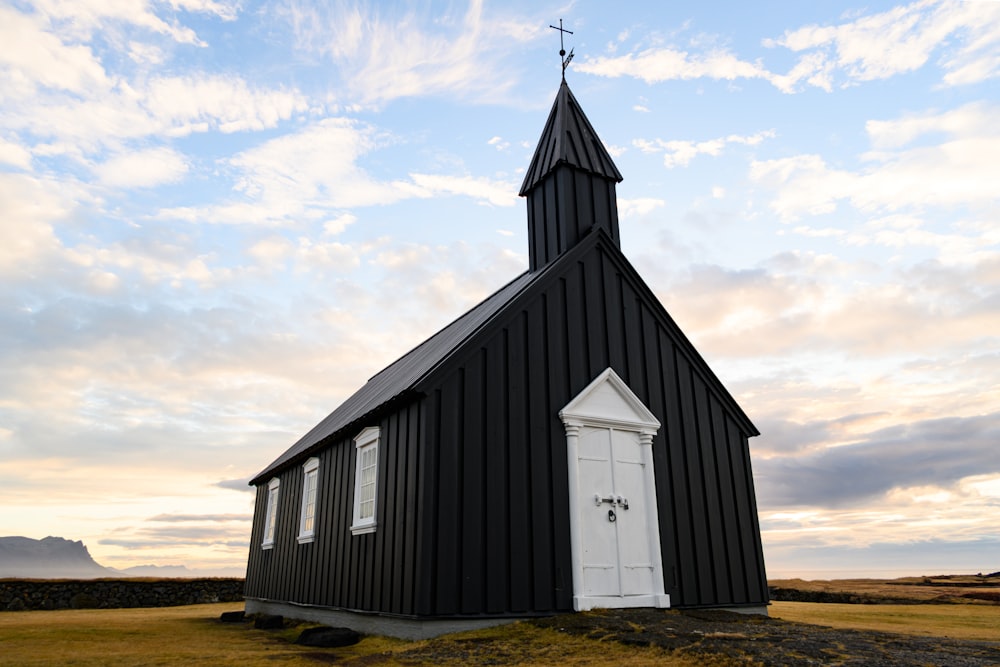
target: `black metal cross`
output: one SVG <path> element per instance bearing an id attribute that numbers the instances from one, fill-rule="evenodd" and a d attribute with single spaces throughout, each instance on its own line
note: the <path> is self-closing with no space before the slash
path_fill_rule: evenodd
<path id="1" fill-rule="evenodd" d="M 573 52 L 572 48 L 567 58 L 563 39 L 565 33 L 572 34 L 574 32 L 563 28 L 563 19 L 559 20 L 560 25 L 557 27 L 550 24 L 550 28 L 560 31 L 560 49 L 559 54 L 562 59 L 563 78 L 565 81 L 565 71 L 573 57 Z"/>

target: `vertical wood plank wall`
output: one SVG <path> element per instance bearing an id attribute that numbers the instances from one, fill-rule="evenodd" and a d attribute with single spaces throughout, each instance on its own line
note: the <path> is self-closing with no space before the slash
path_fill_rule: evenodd
<path id="1" fill-rule="evenodd" d="M 374 533 L 353 536 L 350 531 L 353 515 L 355 452 L 353 436 L 340 440 L 317 455 L 320 460 L 315 535 L 314 543 L 297 544 L 302 497 L 303 476 L 300 464 L 281 472 L 275 541 L 272 549 L 261 549 L 263 521 L 267 499 L 267 482 L 258 488 L 246 583 L 246 596 L 251 597 L 360 610 L 376 610 L 399 614 L 413 614 L 416 595 L 416 520 L 419 440 L 421 425 L 419 403 L 414 403 L 379 420 L 377 528 Z"/>
<path id="2" fill-rule="evenodd" d="M 532 271 L 541 268 L 573 246 L 594 227 L 602 228 L 617 242 L 620 237 L 615 182 L 566 166 L 558 166 L 552 174 L 540 182 L 527 196 L 529 247 L 529 264 Z"/>
<path id="3" fill-rule="evenodd" d="M 431 380 L 427 404 L 430 414 L 426 441 L 440 443 L 439 456 L 427 456 L 427 465 L 435 467 L 436 493 L 427 506 L 428 551 L 421 553 L 425 567 L 420 576 L 429 584 L 429 596 L 418 609 L 421 614 L 462 615 L 570 610 L 572 606 L 567 465 L 564 429 L 557 412 L 609 365 L 613 368 L 663 423 L 653 445 L 666 587 L 674 606 L 764 604 L 767 596 L 746 434 L 677 339 L 676 327 L 642 299 L 638 289 L 608 253 L 590 252 L 523 302 Z"/>

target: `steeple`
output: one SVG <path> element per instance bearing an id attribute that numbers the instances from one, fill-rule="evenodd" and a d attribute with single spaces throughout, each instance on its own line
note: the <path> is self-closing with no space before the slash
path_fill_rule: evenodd
<path id="1" fill-rule="evenodd" d="M 538 270 L 570 248 L 593 227 L 603 228 L 616 243 L 620 243 L 615 185 L 623 179 L 564 79 L 561 84 L 519 194 L 527 198 L 530 271 Z"/>

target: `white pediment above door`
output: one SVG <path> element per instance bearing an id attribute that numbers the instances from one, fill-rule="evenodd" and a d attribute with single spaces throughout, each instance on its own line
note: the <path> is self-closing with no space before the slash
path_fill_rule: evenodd
<path id="1" fill-rule="evenodd" d="M 565 424 L 578 423 L 599 424 L 622 427 L 641 432 L 654 432 L 660 428 L 660 423 L 610 366 L 596 378 L 560 411 L 559 416 Z"/>

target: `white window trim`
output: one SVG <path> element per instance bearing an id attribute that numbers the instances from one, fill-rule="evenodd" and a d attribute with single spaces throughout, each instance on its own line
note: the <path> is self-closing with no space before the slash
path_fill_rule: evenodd
<path id="1" fill-rule="evenodd" d="M 268 493 L 265 514 L 264 530 L 262 546 L 263 549 L 271 549 L 274 545 L 277 528 L 277 517 L 280 492 L 280 480 L 277 478 L 272 478 L 268 484 Z"/>
<path id="2" fill-rule="evenodd" d="M 375 532 L 376 528 L 377 503 L 378 495 L 378 452 L 380 431 L 378 427 L 370 427 L 365 429 L 355 438 L 356 450 L 356 462 L 354 496 L 353 522 L 350 528 L 352 535 L 356 535 Z M 364 451 L 373 448 L 375 457 L 374 464 L 375 468 L 374 493 L 371 516 L 361 519 L 361 501 L 362 455 Z"/>
<path id="3" fill-rule="evenodd" d="M 316 523 L 318 518 L 317 513 L 319 490 L 319 480 L 318 476 L 319 462 L 318 457 L 312 457 L 303 464 L 303 485 L 299 532 L 296 542 L 303 544 L 315 541 Z M 312 505 L 312 527 L 307 530 L 306 525 L 308 507 L 308 482 L 311 474 L 315 481 L 315 486 Z"/>

